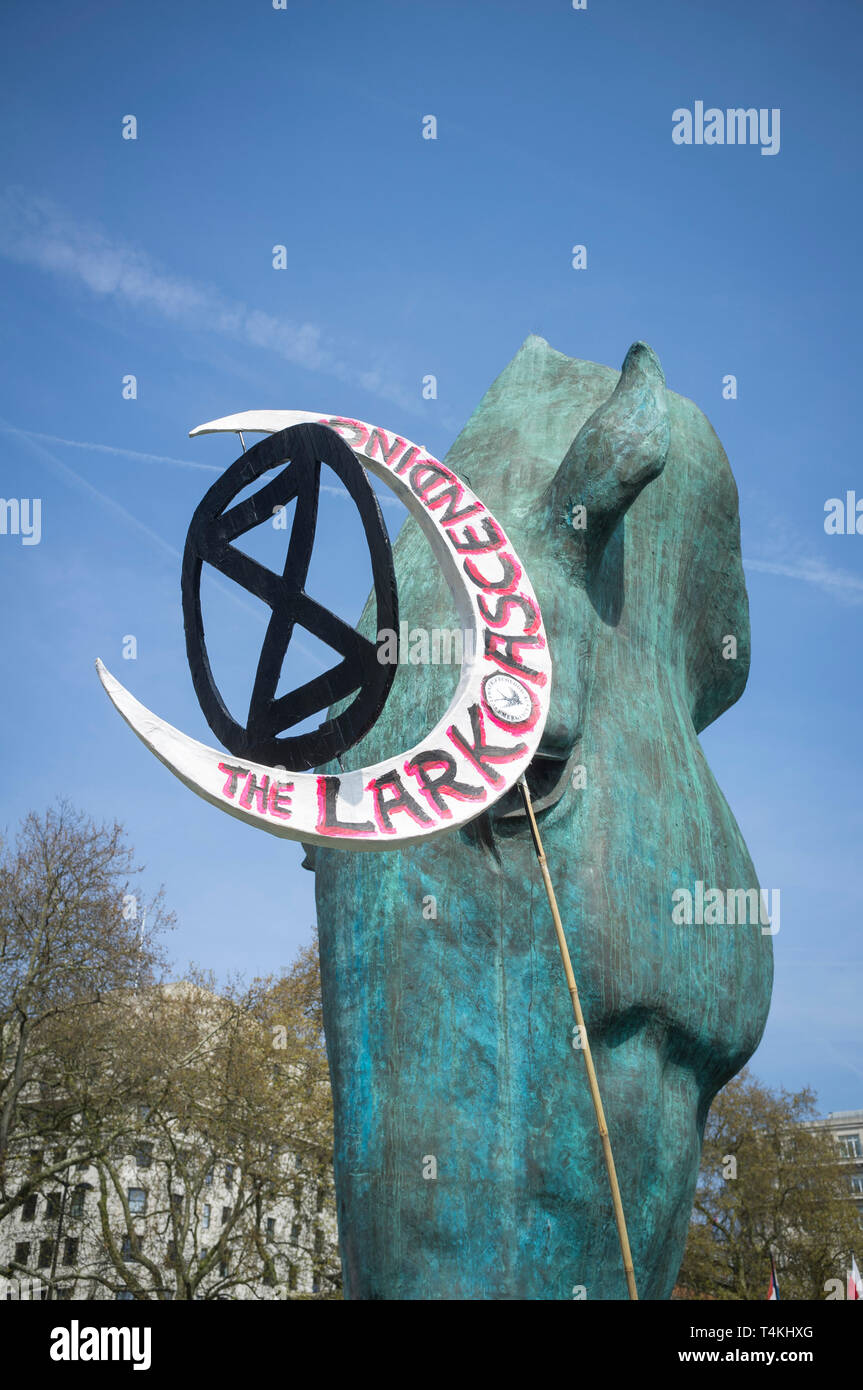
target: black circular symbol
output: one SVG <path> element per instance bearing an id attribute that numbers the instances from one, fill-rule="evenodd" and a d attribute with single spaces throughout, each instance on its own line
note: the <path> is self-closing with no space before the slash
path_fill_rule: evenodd
<path id="1" fill-rule="evenodd" d="M 395 664 L 378 662 L 376 645 L 304 593 L 315 538 L 321 466 L 324 462 L 337 474 L 359 511 L 370 552 L 377 609 L 377 630 L 398 630 L 397 590 L 390 542 L 376 496 L 357 457 L 335 431 L 321 424 L 296 425 L 263 439 L 232 464 L 202 499 L 191 521 L 183 559 L 182 598 L 188 660 L 197 697 L 213 733 L 234 756 L 301 772 L 322 765 L 354 745 L 374 724 L 386 701 L 395 673 Z M 272 611 L 259 659 L 245 729 L 232 718 L 213 679 L 204 636 L 200 586 L 204 560 L 267 604 Z M 336 666 L 276 700 L 275 694 L 290 639 L 298 625 L 334 649 L 343 658 Z M 230 544 L 261 522 L 271 522 L 275 511 L 297 498 L 283 574 L 278 575 Z M 278 737 L 283 732 L 355 692 L 357 697 L 336 717 L 308 733 Z M 286 462 L 287 466 L 255 494 L 228 510 L 235 497 L 258 477 Z"/>

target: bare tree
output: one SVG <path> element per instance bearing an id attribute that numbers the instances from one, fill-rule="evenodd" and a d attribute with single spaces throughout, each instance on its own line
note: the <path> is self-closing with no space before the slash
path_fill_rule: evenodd
<path id="1" fill-rule="evenodd" d="M 0 1221 L 53 1181 L 67 1177 L 86 1149 L 105 1142 L 105 1125 L 94 1120 L 116 1110 L 120 1099 L 99 1060 L 108 1046 L 111 1029 L 104 1005 L 115 991 L 153 980 L 162 963 L 157 939 L 173 919 L 164 909 L 161 892 L 147 903 L 129 887 L 138 872 L 119 824 L 99 826 L 64 802 L 41 816 L 28 814 L 15 841 L 0 848 Z"/>

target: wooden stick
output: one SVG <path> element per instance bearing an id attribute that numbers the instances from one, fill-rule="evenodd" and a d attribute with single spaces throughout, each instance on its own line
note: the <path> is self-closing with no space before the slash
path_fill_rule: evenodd
<path id="1" fill-rule="evenodd" d="M 561 954 L 582 1050 L 584 1054 L 588 1083 L 595 1111 L 611 1193 L 618 1236 L 630 1300 L 638 1300 L 634 1269 L 620 1193 L 604 1111 L 568 948 L 525 776 L 521 775 L 519 785 L 526 812 L 529 819 L 534 846 L 545 886 Z"/>

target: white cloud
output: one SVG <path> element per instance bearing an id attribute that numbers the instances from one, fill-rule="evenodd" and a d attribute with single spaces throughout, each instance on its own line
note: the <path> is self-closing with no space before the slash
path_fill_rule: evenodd
<path id="1" fill-rule="evenodd" d="M 220 474 L 225 471 L 224 466 L 200 463 L 174 457 L 136 451 L 121 447 L 69 439 L 39 432 L 20 429 L 0 421 L 0 429 L 33 441 L 129 458 L 137 462 L 154 462 Z M 381 491 L 376 488 L 379 503 L 383 506 L 398 508 L 406 514 L 406 509 L 399 499 L 391 495 L 381 495 Z M 344 500 L 350 500 L 350 495 L 344 487 L 320 483 L 321 490 Z"/>
<path id="2" fill-rule="evenodd" d="M 69 439 L 33 431 L 15 430 L 14 432 L 38 441 L 95 452 L 130 458 L 136 461 L 163 463 L 191 469 L 219 473 L 224 472 L 223 468 L 216 465 L 194 462 L 189 460 L 136 451 L 125 448 Z M 12 427 L 0 425 L 0 428 L 9 429 Z"/>
<path id="3" fill-rule="evenodd" d="M 135 529 L 164 554 L 179 562 L 183 559 L 177 550 L 121 504 L 101 491 L 58 458 L 27 432 L 19 430 L 4 421 L 0 421 L 0 429 L 20 439 L 33 453 L 70 484 L 113 512 L 131 527 Z"/>
<path id="4" fill-rule="evenodd" d="M 765 573 L 802 581 L 814 585 L 840 601 L 854 605 L 863 604 L 863 578 L 851 572 L 833 567 L 816 558 L 803 558 L 788 562 L 748 559 L 744 563 L 745 570 Z"/>
<path id="5" fill-rule="evenodd" d="M 85 286 L 91 293 L 155 313 L 182 328 L 216 333 L 274 354 L 290 362 L 366 389 L 416 414 L 419 408 L 415 396 L 378 366 L 355 367 L 343 361 L 316 324 L 279 317 L 226 298 L 218 289 L 168 273 L 140 248 L 111 239 L 99 225 L 72 221 L 49 199 L 32 196 L 20 188 L 10 188 L 0 195 L 0 253 L 13 261 L 49 271 Z"/>
<path id="6" fill-rule="evenodd" d="M 863 604 L 863 576 L 830 563 L 820 554 L 815 553 L 816 541 L 832 555 L 841 553 L 843 560 L 849 552 L 841 549 L 841 541 L 835 551 L 823 532 L 821 515 L 805 530 L 789 516 L 776 511 L 773 499 L 761 491 L 755 495 L 758 506 L 756 516 L 747 529 L 747 534 L 758 536 L 758 554 L 750 559 L 747 545 L 743 569 L 798 581 L 814 586 L 837 601 L 855 606 Z"/>

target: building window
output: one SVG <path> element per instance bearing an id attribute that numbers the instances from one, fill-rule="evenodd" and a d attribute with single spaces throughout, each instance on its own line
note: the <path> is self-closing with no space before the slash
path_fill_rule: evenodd
<path id="1" fill-rule="evenodd" d="M 38 1267 L 43 1268 L 50 1266 L 52 1262 L 54 1250 L 54 1243 L 51 1239 L 40 1240 L 39 1246 Z"/>
<path id="2" fill-rule="evenodd" d="M 77 1263 L 79 1242 L 78 1238 L 67 1237 L 65 1240 L 63 1258 L 62 1262 L 64 1266 L 69 1266 Z"/>
<path id="3" fill-rule="evenodd" d="M 82 1218 L 84 1214 L 84 1207 L 87 1188 L 86 1184 L 77 1184 L 71 1195 L 69 1211 L 70 1218 Z"/>
<path id="4" fill-rule="evenodd" d="M 145 1189 L 134 1187 L 127 1190 L 127 1194 L 130 1213 L 133 1215 L 142 1215 L 146 1214 L 146 1210 L 147 1194 Z"/>
<path id="5" fill-rule="evenodd" d="M 177 1245 L 175 1241 L 170 1241 L 167 1246 L 165 1262 L 168 1267 L 173 1267 L 177 1266 L 179 1262 L 178 1258 Z"/>
<path id="6" fill-rule="evenodd" d="M 20 1265 L 25 1265 L 29 1262 L 30 1252 L 30 1242 L 17 1242 L 15 1246 L 14 1263 Z"/>
<path id="7" fill-rule="evenodd" d="M 172 1208 L 175 1214 L 181 1214 L 183 1210 L 184 1197 L 182 1193 L 171 1193 L 171 1202 Z"/>
<path id="8" fill-rule="evenodd" d="M 34 1221 L 36 1215 L 38 1199 L 38 1194 L 31 1194 L 25 1200 L 22 1206 L 21 1213 L 21 1220 L 24 1222 Z"/>
<path id="9" fill-rule="evenodd" d="M 136 1165 L 141 1168 L 149 1168 L 152 1164 L 153 1144 L 145 1142 L 141 1142 L 136 1145 L 134 1154 Z"/>
<path id="10" fill-rule="evenodd" d="M 856 1175 L 851 1177 L 851 1188 L 852 1192 L 859 1195 L 863 1195 L 863 1176 Z"/>
<path id="11" fill-rule="evenodd" d="M 72 1296 L 72 1290 L 71 1286 L 58 1286 L 55 1290 L 55 1296 L 57 1300 L 64 1301 L 71 1300 Z"/>
<path id="12" fill-rule="evenodd" d="M 205 1262 L 208 1252 L 208 1246 L 201 1246 L 199 1251 L 198 1258 L 200 1262 Z"/>
<path id="13" fill-rule="evenodd" d="M 297 1289 L 298 1281 L 298 1270 L 296 1265 L 289 1265 L 288 1284 L 289 1290 L 294 1291 Z"/>
<path id="14" fill-rule="evenodd" d="M 116 1294 L 116 1301 L 134 1301 L 134 1293 L 130 1290 L 119 1290 Z"/>
<path id="15" fill-rule="evenodd" d="M 38 1171 L 44 1166 L 44 1150 L 32 1150 L 29 1154 L 29 1166 L 31 1174 Z"/>
<path id="16" fill-rule="evenodd" d="M 315 1230 L 314 1247 L 314 1253 L 316 1257 L 321 1257 L 323 1253 L 323 1234 L 321 1230 Z"/>
<path id="17" fill-rule="evenodd" d="M 226 1186 L 230 1187 L 233 1185 L 234 1175 L 234 1164 L 227 1164 L 225 1167 L 224 1180 Z"/>
<path id="18" fill-rule="evenodd" d="M 858 1134 L 838 1135 L 838 1141 L 841 1153 L 846 1158 L 856 1158 L 863 1157 L 863 1149 L 860 1138 Z"/>
<path id="19" fill-rule="evenodd" d="M 222 1206 L 221 1223 L 222 1225 L 226 1224 L 230 1218 L 232 1213 L 232 1208 L 229 1206 Z"/>
<path id="20" fill-rule="evenodd" d="M 326 1191 L 323 1185 L 317 1187 L 316 1202 L 316 1209 L 317 1213 L 321 1213 L 324 1208 L 326 1196 Z"/>
<path id="21" fill-rule="evenodd" d="M 293 1222 L 291 1228 L 291 1243 L 296 1246 L 299 1242 L 301 1231 L 301 1226 L 299 1222 Z"/>
<path id="22" fill-rule="evenodd" d="M 59 1191 L 48 1193 L 47 1198 L 45 1217 L 46 1220 L 56 1220 L 60 1212 L 60 1207 L 61 1195 Z"/>
<path id="23" fill-rule="evenodd" d="M 204 1181 L 206 1186 L 212 1185 L 214 1176 L 214 1172 L 212 1168 L 205 1174 Z"/>
<path id="24" fill-rule="evenodd" d="M 203 1204 L 202 1221 L 202 1225 L 203 1229 L 209 1229 L 211 1218 L 211 1208 L 210 1204 Z"/>
<path id="25" fill-rule="evenodd" d="M 141 1246 L 141 1239 L 139 1235 L 126 1233 L 122 1238 L 121 1253 L 123 1260 L 134 1261 L 140 1252 Z"/>
<path id="26" fill-rule="evenodd" d="M 273 1241 L 275 1238 L 275 1218 L 267 1218 L 266 1225 L 266 1237 L 267 1241 Z"/>
<path id="27" fill-rule="evenodd" d="M 220 1260 L 219 1271 L 219 1277 L 223 1279 L 227 1278 L 229 1274 L 229 1266 L 227 1260 Z"/>

